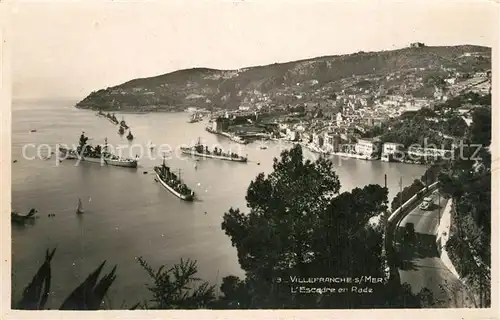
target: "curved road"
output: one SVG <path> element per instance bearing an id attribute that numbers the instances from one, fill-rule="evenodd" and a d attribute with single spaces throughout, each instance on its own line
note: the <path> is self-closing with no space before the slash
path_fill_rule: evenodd
<path id="1" fill-rule="evenodd" d="M 430 290 L 434 298 L 434 302 L 433 307 L 444 307 L 457 308 L 464 307 L 475 308 L 474 302 L 469 298 L 469 294 L 460 280 L 456 278 L 444 264 L 440 257 L 436 243 L 437 236 L 437 231 L 441 214 L 445 207 L 447 200 L 436 191 L 432 194 L 433 206 L 428 210 L 422 210 L 418 206 L 402 219 L 398 225 L 396 233 L 396 240 L 399 244 L 400 257 L 402 261 L 399 267 L 399 272 L 402 283 L 407 283 L 411 286 L 413 294 L 419 293 L 422 289 L 426 288 Z M 415 232 L 415 241 L 402 239 L 405 226 L 410 223 L 413 223 Z"/>

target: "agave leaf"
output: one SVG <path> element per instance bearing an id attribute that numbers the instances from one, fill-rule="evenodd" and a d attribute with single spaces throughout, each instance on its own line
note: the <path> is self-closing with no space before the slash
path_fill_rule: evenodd
<path id="1" fill-rule="evenodd" d="M 115 265 L 111 272 L 103 277 L 96 286 L 94 290 L 93 291 L 93 297 L 92 301 L 95 302 L 91 305 L 89 305 L 89 309 L 96 310 L 98 310 L 107 292 L 112 284 L 116 278 L 115 274 L 117 266 Z"/>
<path id="2" fill-rule="evenodd" d="M 47 248 L 45 260 L 41 267 L 40 267 L 30 283 L 25 289 L 22 296 L 21 300 L 18 305 L 20 309 L 34 310 L 38 310 L 43 309 L 47 301 L 50 289 L 51 275 L 51 271 L 50 264 L 51 260 L 55 253 L 55 248 L 50 254 Z"/>
<path id="3" fill-rule="evenodd" d="M 140 306 L 140 302 L 137 303 L 130 308 L 128 309 L 131 310 L 135 310 Z"/>
<path id="4" fill-rule="evenodd" d="M 50 263 L 49 263 L 44 283 L 44 289 L 43 293 L 40 298 L 39 309 L 39 310 L 44 309 L 47 302 L 50 291 L 51 283 L 51 270 Z"/>
<path id="5" fill-rule="evenodd" d="M 89 310 L 89 304 L 94 304 L 94 288 L 96 284 L 98 278 L 103 268 L 106 261 L 103 261 L 100 266 L 85 279 L 65 300 L 61 306 L 59 310 Z"/>

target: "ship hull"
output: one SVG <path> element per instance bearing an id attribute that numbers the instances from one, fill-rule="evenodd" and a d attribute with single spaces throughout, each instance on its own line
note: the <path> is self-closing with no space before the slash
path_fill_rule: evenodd
<path id="1" fill-rule="evenodd" d="M 112 124 L 117 125 L 118 123 L 118 122 L 114 120 L 107 117 L 106 117 Z"/>
<path id="2" fill-rule="evenodd" d="M 223 160 L 227 161 L 240 162 L 244 163 L 247 162 L 247 158 L 233 158 L 222 156 L 213 155 L 200 153 L 196 152 L 192 150 L 188 150 L 184 149 L 181 148 L 181 153 L 204 158 L 209 158 Z"/>
<path id="3" fill-rule="evenodd" d="M 66 153 L 63 152 L 65 151 L 61 151 L 61 155 L 67 159 L 76 160 L 80 159 L 80 161 L 103 164 L 104 165 L 109 165 L 121 167 L 133 168 L 137 168 L 137 162 L 136 160 L 128 161 L 112 159 L 100 158 L 102 157 L 96 158 L 86 157 L 76 156 L 71 154 L 66 157 Z"/>
<path id="4" fill-rule="evenodd" d="M 101 114 L 97 113 L 95 114 L 99 117 L 103 117 L 105 118 L 112 123 L 116 125 L 120 122 L 114 120 L 110 118 L 105 114 Z"/>
<path id="5" fill-rule="evenodd" d="M 104 158 L 103 161 L 104 164 L 109 165 L 123 167 L 133 168 L 137 168 L 137 161 L 126 161 L 120 160 L 108 159 Z M 82 161 L 101 163 L 101 158 L 87 158 L 89 157 L 83 158 L 82 156 Z"/>
<path id="6" fill-rule="evenodd" d="M 35 217 L 33 216 L 26 216 L 20 215 L 14 212 L 11 212 L 11 221 L 13 222 L 20 223 L 24 223 L 35 219 Z"/>
<path id="7" fill-rule="evenodd" d="M 182 200 L 187 201 L 193 201 L 193 195 L 183 195 L 178 192 L 175 190 L 165 182 L 163 181 L 157 172 L 156 173 L 156 178 L 159 183 L 166 189 L 172 193 L 174 195 Z"/>

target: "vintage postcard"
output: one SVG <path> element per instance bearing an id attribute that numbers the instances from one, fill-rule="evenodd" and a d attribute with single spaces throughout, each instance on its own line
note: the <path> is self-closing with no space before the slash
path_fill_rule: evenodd
<path id="1" fill-rule="evenodd" d="M 34 317 L 63 317 L 245 318 L 384 317 L 495 318 L 497 309 L 498 207 L 498 107 L 498 4 L 492 1 L 381 1 L 9 1 L 1 3 L 2 173 L 2 254 L 3 302 L 2 318 Z"/>

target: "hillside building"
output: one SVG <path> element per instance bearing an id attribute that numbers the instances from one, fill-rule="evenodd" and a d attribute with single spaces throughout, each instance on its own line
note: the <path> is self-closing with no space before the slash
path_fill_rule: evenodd
<path id="1" fill-rule="evenodd" d="M 321 135 L 317 133 L 313 133 L 312 136 L 312 143 L 316 146 L 321 148 L 323 145 L 324 137 Z"/>
<path id="2" fill-rule="evenodd" d="M 340 151 L 341 139 L 340 135 L 335 132 L 325 132 L 324 137 L 324 143 L 323 147 L 325 151 L 330 152 L 338 152 Z"/>
<path id="3" fill-rule="evenodd" d="M 357 154 L 359 154 L 369 156 L 374 156 L 378 154 L 380 154 L 380 142 L 376 140 L 372 139 L 358 139 L 354 149 Z"/>
<path id="4" fill-rule="evenodd" d="M 443 157 L 449 155 L 450 152 L 452 152 L 451 150 L 432 148 L 424 148 L 416 146 L 410 146 L 407 151 L 408 155 L 412 156 L 413 157 Z"/>
<path id="5" fill-rule="evenodd" d="M 403 151 L 403 145 L 402 145 L 398 143 L 387 142 L 383 144 L 382 148 L 381 161 L 384 161 L 389 162 L 394 161 L 399 152 Z"/>

